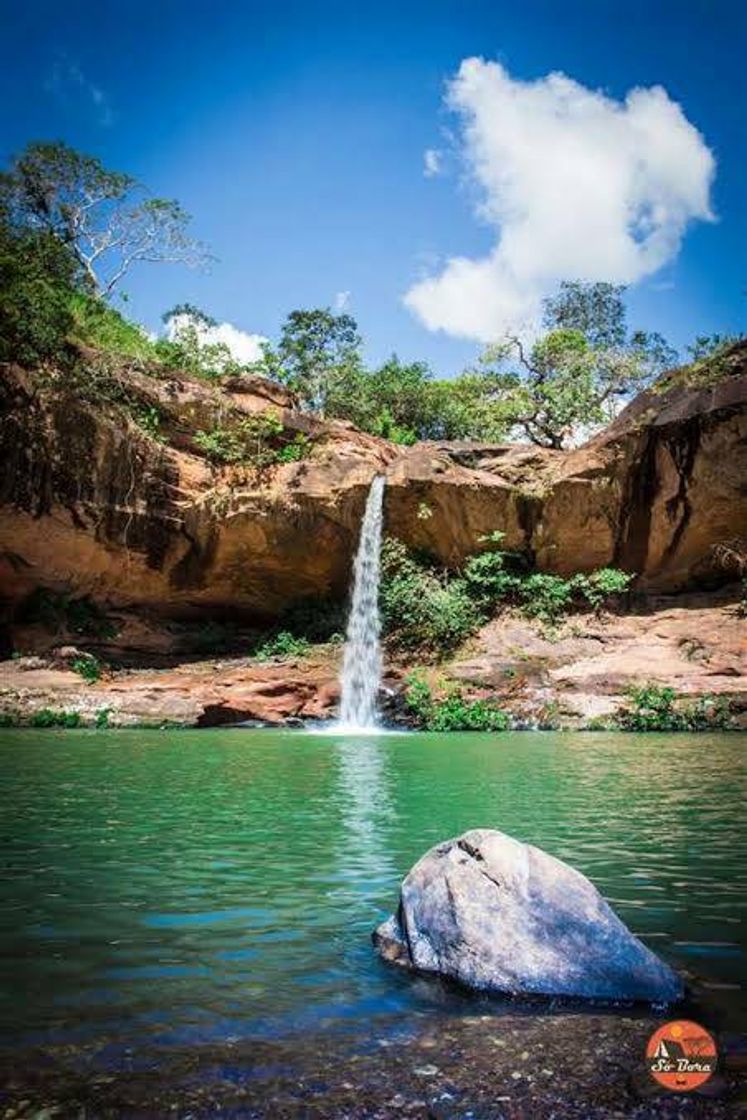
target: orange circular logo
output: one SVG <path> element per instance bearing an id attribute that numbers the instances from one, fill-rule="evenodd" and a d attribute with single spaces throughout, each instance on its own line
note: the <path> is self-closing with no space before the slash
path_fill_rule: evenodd
<path id="1" fill-rule="evenodd" d="M 646 1059 L 651 1074 L 655 1081 L 671 1091 L 686 1092 L 696 1089 L 706 1083 L 717 1069 L 717 1051 L 715 1042 L 711 1034 L 697 1023 L 686 1020 L 676 1020 L 665 1023 L 652 1034 L 646 1046 Z"/>

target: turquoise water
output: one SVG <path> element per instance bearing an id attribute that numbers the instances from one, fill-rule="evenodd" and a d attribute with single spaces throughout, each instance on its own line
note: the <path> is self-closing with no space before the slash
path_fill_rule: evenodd
<path id="1" fill-rule="evenodd" d="M 0 911 L 0 1031 L 4 1047 L 69 1043 L 111 1062 L 125 1050 L 283 1036 L 298 1031 L 375 1030 L 377 1018 L 433 1008 L 445 996 L 377 962 L 370 947 L 370 930 L 394 907 L 400 878 L 429 845 L 473 826 L 497 827 L 547 849 L 589 875 L 627 923 L 659 954 L 694 977 L 706 1018 L 743 1028 L 747 1018 L 747 934 L 746 739 L 745 735 L 625 736 L 607 734 L 395 735 L 353 740 L 292 732 L 218 729 L 211 731 L 1 732 L 3 895 Z M 458 1014 L 462 1004 L 456 996 L 442 1011 Z"/>

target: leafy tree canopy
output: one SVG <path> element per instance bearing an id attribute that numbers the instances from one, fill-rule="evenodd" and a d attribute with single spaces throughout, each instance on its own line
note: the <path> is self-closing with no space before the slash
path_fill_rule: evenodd
<path id="1" fill-rule="evenodd" d="M 207 260 L 205 248 L 188 235 L 189 216 L 175 200 L 149 196 L 143 187 L 130 175 L 106 169 L 99 159 L 78 152 L 62 142 L 31 143 L 0 177 L 0 206 L 8 223 L 16 229 L 52 235 L 71 250 L 91 293 L 108 297 L 134 264 L 139 261 L 178 261 L 194 266 Z"/>
<path id="2" fill-rule="evenodd" d="M 507 425 L 536 444 L 561 449 L 581 431 L 601 424 L 613 418 L 621 401 L 650 384 L 662 371 L 675 363 L 678 356 L 658 333 L 628 332 L 622 285 L 574 282 L 563 282 L 557 295 L 545 302 L 545 333 L 532 342 L 513 336 L 486 349 L 479 365 L 487 376 L 493 399 Z"/>

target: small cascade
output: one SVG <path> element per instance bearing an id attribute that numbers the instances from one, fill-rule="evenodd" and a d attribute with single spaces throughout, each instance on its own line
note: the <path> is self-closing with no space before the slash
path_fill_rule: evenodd
<path id="1" fill-rule="evenodd" d="M 385 478 L 377 475 L 372 482 L 366 504 L 354 566 L 352 599 L 347 628 L 341 682 L 340 726 L 347 730 L 371 730 L 378 726 L 377 700 L 381 682 L 382 668 L 378 598 L 380 573 L 383 498 Z"/>

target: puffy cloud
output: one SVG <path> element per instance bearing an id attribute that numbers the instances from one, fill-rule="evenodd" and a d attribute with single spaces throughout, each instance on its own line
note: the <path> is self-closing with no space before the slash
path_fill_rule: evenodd
<path id="1" fill-rule="evenodd" d="M 452 257 L 441 271 L 416 283 L 405 295 L 405 303 L 429 328 L 488 343 L 508 330 L 537 322 L 543 296 L 562 279 L 603 280 L 629 284 L 653 273 L 676 256 L 689 221 L 713 219 L 708 198 L 716 163 L 703 138 L 661 86 L 631 89 L 622 103 L 587 88 L 558 72 L 532 82 L 515 81 L 499 63 L 473 58 L 464 60 L 447 90 L 446 103 L 461 119 L 464 162 L 478 191 L 477 215 L 497 231 L 495 248 L 483 259 Z"/>
<path id="2" fill-rule="evenodd" d="M 199 340 L 202 344 L 224 344 L 235 361 L 246 364 L 259 360 L 262 355 L 262 344 L 268 340 L 262 335 L 246 333 L 228 322 L 220 323 L 214 326 L 206 326 L 198 321 L 192 320 L 189 315 L 178 315 L 170 319 L 168 326 L 168 337 L 173 339 L 178 338 L 180 331 L 187 326 L 194 326 Z"/>
<path id="3" fill-rule="evenodd" d="M 202 340 L 209 343 L 222 343 L 226 345 L 236 361 L 246 364 L 259 360 L 262 355 L 262 344 L 268 340 L 262 335 L 247 333 L 227 322 L 223 322 L 214 327 L 199 332 Z"/>
<path id="4" fill-rule="evenodd" d="M 442 152 L 436 149 L 426 149 L 423 155 L 423 172 L 426 177 L 434 177 L 440 174 L 442 167 Z"/>

